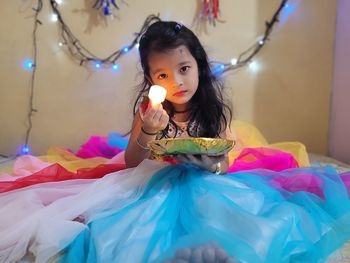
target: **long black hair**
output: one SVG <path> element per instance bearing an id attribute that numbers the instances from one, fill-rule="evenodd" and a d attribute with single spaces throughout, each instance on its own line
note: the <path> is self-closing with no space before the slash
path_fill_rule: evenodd
<path id="1" fill-rule="evenodd" d="M 136 114 L 138 104 L 149 90 L 151 85 L 150 69 L 148 61 L 149 57 L 152 52 L 162 52 L 167 50 L 174 49 L 182 45 L 186 46 L 189 51 L 196 61 L 198 66 L 199 82 L 197 90 L 190 102 L 191 108 L 188 127 L 193 127 L 187 131 L 191 137 L 207 137 L 212 138 L 219 137 L 220 133 L 225 130 L 232 120 L 232 112 L 230 108 L 224 101 L 222 93 L 223 83 L 212 73 L 207 55 L 199 40 L 191 30 L 181 24 L 174 22 L 157 21 L 148 27 L 148 28 L 141 38 L 139 48 L 140 60 L 144 76 L 143 81 L 140 85 L 140 89 L 134 107 L 134 114 Z M 175 112 L 174 107 L 169 101 L 166 100 L 162 103 L 164 108 L 170 116 L 170 122 L 178 129 L 172 118 Z M 169 124 L 163 132 L 163 136 L 166 136 L 169 126 Z"/>

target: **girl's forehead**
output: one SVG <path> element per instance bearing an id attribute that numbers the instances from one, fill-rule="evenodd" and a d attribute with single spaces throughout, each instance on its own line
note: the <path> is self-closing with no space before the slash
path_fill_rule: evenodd
<path id="1" fill-rule="evenodd" d="M 175 66 L 185 61 L 190 61 L 192 62 L 196 60 L 194 58 L 186 46 L 182 45 L 173 49 L 169 49 L 161 52 L 153 52 L 150 54 L 148 62 L 149 62 L 149 67 L 152 69 L 156 67 L 163 66 L 161 67 L 170 66 Z"/>

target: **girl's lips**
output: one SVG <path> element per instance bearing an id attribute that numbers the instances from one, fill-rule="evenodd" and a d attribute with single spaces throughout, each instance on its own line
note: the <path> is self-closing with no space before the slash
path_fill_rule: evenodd
<path id="1" fill-rule="evenodd" d="M 174 96 L 180 96 L 178 97 L 183 96 L 184 96 L 186 92 L 187 91 L 180 91 L 175 93 L 174 92 Z"/>

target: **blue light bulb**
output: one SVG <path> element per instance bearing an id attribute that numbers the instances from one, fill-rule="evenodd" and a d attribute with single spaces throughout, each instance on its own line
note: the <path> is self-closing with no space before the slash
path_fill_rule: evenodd
<path id="1" fill-rule="evenodd" d="M 225 68 L 225 65 L 224 64 L 221 64 L 214 66 L 212 70 L 213 74 L 217 76 L 221 75 L 223 72 Z"/>
<path id="2" fill-rule="evenodd" d="M 112 70 L 115 71 L 116 71 L 120 68 L 119 67 L 117 64 L 113 64 L 112 66 Z"/>
<path id="3" fill-rule="evenodd" d="M 29 153 L 30 149 L 29 146 L 25 145 L 22 146 L 20 151 L 21 155 L 25 155 Z"/>
<path id="4" fill-rule="evenodd" d="M 100 69 L 102 65 L 101 62 L 97 61 L 94 63 L 94 67 L 97 69 Z"/>
<path id="5" fill-rule="evenodd" d="M 29 70 L 33 68 L 34 66 L 34 64 L 32 60 L 27 59 L 27 61 L 26 59 L 23 63 L 23 67 L 27 70 Z"/>

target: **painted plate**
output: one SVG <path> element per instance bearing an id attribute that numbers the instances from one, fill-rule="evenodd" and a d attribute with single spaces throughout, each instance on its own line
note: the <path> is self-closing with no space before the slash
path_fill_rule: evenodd
<path id="1" fill-rule="evenodd" d="M 224 154 L 231 150 L 234 145 L 234 141 L 218 138 L 173 138 L 169 139 L 162 139 L 153 141 L 147 144 L 151 150 L 153 154 L 160 156 L 182 154 L 206 154 L 210 156 L 216 156 Z"/>

